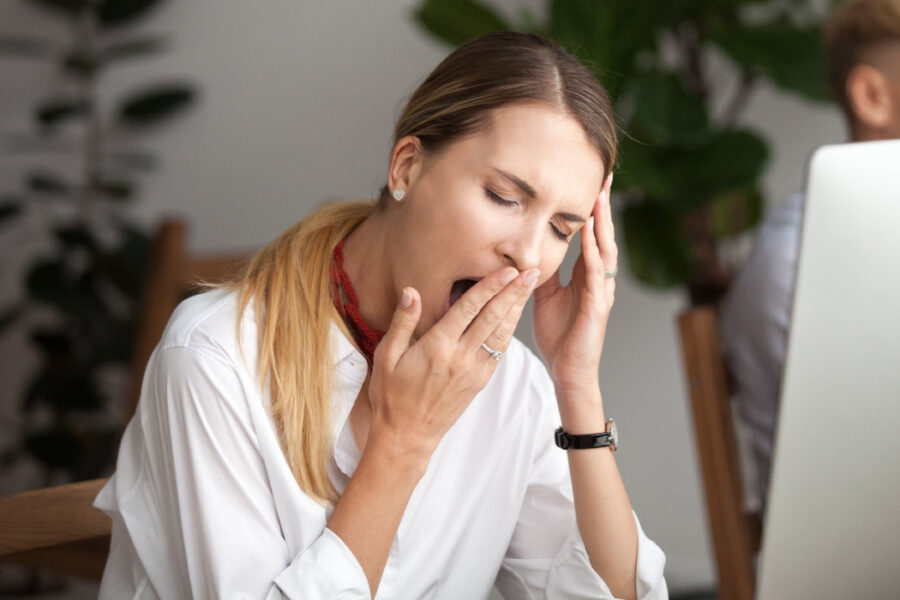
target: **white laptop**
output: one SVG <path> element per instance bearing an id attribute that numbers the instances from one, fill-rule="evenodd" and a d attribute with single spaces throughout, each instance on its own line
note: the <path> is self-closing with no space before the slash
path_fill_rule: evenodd
<path id="1" fill-rule="evenodd" d="M 810 162 L 797 280 L 757 588 L 757 600 L 900 599 L 900 140 L 827 146 L 816 151 Z"/>

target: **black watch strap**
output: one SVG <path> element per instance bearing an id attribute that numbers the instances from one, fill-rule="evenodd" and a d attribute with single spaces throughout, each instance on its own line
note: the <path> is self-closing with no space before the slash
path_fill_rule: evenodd
<path id="1" fill-rule="evenodd" d="M 611 432 L 606 432 L 589 434 L 575 435 L 564 432 L 563 428 L 559 427 L 555 431 L 554 437 L 556 445 L 560 448 L 565 450 L 572 449 L 585 449 L 606 447 L 611 445 Z"/>

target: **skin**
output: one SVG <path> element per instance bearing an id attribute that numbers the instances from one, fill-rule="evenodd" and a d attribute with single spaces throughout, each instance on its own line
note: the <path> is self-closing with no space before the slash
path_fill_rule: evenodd
<path id="1" fill-rule="evenodd" d="M 393 149 L 388 179 L 389 188 L 407 190 L 406 198 L 371 216 L 350 235 L 345 244 L 345 268 L 359 294 L 361 314 L 370 324 L 387 332 L 375 353 L 372 376 L 351 410 L 350 422 L 363 456 L 327 525 L 348 545 L 362 566 L 375 593 L 404 509 L 438 442 L 484 386 L 498 364 L 480 346 L 506 350 L 529 295 L 534 291 L 534 338 L 553 379 L 564 429 L 574 434 L 604 431 L 605 420 L 597 373 L 607 321 L 614 297 L 615 279 L 604 277 L 604 270 L 615 270 L 618 261 L 608 196 L 612 180 L 577 120 L 545 104 L 503 106 L 492 113 L 487 127 L 435 153 L 426 153 L 416 137 L 401 138 Z M 592 564 L 617 597 L 634 598 L 637 534 L 628 499 L 611 450 L 604 448 L 568 452 L 578 525 Z M 581 253 L 568 286 L 560 286 L 558 270 L 574 233 L 581 231 Z M 459 278 L 483 278 L 448 309 L 451 284 Z M 368 509 L 374 504 L 381 508 L 375 515 Z"/>
<path id="2" fill-rule="evenodd" d="M 851 70 L 846 81 L 846 91 L 852 113 L 848 118 L 852 141 L 874 141 L 900 138 L 900 42 L 894 41 L 874 46 L 865 53 L 863 61 Z"/>

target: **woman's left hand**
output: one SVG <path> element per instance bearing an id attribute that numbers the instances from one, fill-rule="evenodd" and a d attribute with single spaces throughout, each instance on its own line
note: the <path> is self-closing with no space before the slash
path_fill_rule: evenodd
<path id="1" fill-rule="evenodd" d="M 581 227 L 581 254 L 576 262 L 570 282 L 565 286 L 560 285 L 558 270 L 534 292 L 534 337 L 539 351 L 548 366 L 557 391 L 577 393 L 594 391 L 599 388 L 598 370 L 608 318 L 614 300 L 615 278 L 606 276 L 607 272 L 615 272 L 617 268 L 617 253 L 609 199 L 612 176 L 610 174 L 592 209 L 592 218 Z"/>

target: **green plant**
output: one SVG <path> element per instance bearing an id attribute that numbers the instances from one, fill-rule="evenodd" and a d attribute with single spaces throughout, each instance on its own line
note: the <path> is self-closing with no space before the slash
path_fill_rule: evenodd
<path id="1" fill-rule="evenodd" d="M 108 110 L 97 101 L 101 80 L 107 69 L 165 50 L 169 40 L 161 35 L 137 36 L 128 29 L 161 2 L 157 0 L 29 0 L 50 19 L 61 19 L 70 35 L 60 40 L 0 32 L 0 53 L 15 58 L 54 62 L 60 69 L 60 86 L 69 92 L 41 101 L 33 111 L 34 131 L 10 137 L 7 151 L 28 155 L 37 163 L 26 170 L 22 187 L 0 197 L 0 235 L 38 223 L 49 248 L 27 269 L 21 301 L 0 311 L 0 332 L 18 322 L 30 327 L 30 339 L 39 352 L 41 362 L 25 390 L 21 406 L 23 424 L 20 443 L 2 454 L 6 465 L 28 454 L 44 466 L 48 482 L 96 477 L 106 469 L 114 457 L 122 416 L 110 407 L 124 404 L 123 398 L 103 384 L 104 374 L 127 365 L 149 249 L 148 235 L 134 223 L 129 211 L 138 194 L 137 179 L 157 164 L 155 156 L 132 147 L 145 129 L 167 120 L 194 101 L 195 87 L 183 81 L 155 82 L 128 93 Z M 75 171 L 76 177 L 60 174 Z"/>
<path id="2" fill-rule="evenodd" d="M 659 289 L 686 285 L 693 303 L 715 302 L 727 287 L 730 277 L 716 256 L 719 242 L 754 227 L 761 215 L 763 204 L 759 183 L 769 157 L 768 145 L 761 135 L 737 122 L 750 94 L 762 80 L 817 102 L 829 101 L 824 56 L 819 33 L 822 16 L 811 1 L 795 0 L 549 0 L 546 18 L 539 18 L 527 10 L 520 13 L 517 23 L 510 23 L 487 5 L 475 0 L 423 0 L 415 11 L 416 20 L 435 37 L 454 45 L 489 31 L 510 30 L 539 33 L 563 44 L 593 70 L 611 93 L 622 128 L 620 160 L 613 183 L 622 209 L 624 252 L 631 270 L 638 280 Z M 740 81 L 733 91 L 713 88 L 708 67 L 709 51 L 717 51 L 731 60 Z"/>

